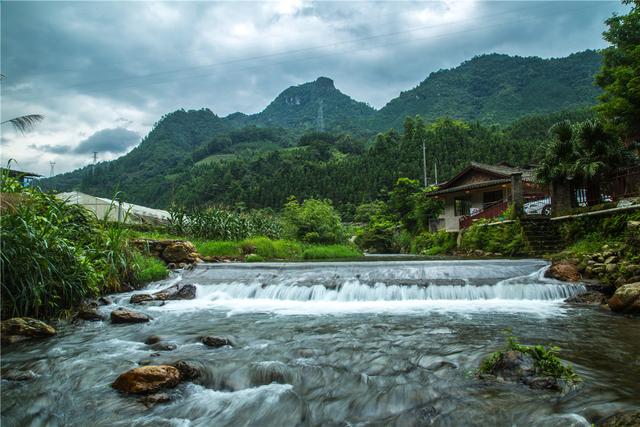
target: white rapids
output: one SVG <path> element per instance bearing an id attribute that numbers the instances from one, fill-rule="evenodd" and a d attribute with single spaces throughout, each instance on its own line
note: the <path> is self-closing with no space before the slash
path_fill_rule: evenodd
<path id="1" fill-rule="evenodd" d="M 174 311 L 209 308 L 230 309 L 231 314 L 249 311 L 270 311 L 286 314 L 308 314 L 371 311 L 394 312 L 434 310 L 441 311 L 470 311 L 487 310 L 544 313 L 555 311 L 564 299 L 586 291 L 582 284 L 570 284 L 543 277 L 548 263 L 540 260 L 470 261 L 365 262 L 331 263 L 331 269 L 320 263 L 206 264 L 186 273 L 179 279 L 184 283 L 194 283 L 197 287 L 197 296 L 195 300 L 173 302 L 166 306 L 149 308 L 160 311 Z"/>

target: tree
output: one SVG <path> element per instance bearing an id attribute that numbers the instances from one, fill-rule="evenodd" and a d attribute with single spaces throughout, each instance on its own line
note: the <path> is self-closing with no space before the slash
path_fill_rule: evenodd
<path id="1" fill-rule="evenodd" d="M 622 0 L 623 4 L 632 4 L 631 11 L 626 15 L 619 16 L 615 15 L 605 21 L 610 28 L 602 34 L 604 39 L 612 45 L 602 51 L 604 59 L 600 73 L 596 77 L 597 84 L 603 88 L 604 92 L 600 98 L 601 103 L 597 107 L 603 116 L 609 120 L 608 126 L 622 137 L 628 145 L 640 141 L 640 0 Z"/>
<path id="2" fill-rule="evenodd" d="M 603 179 L 614 174 L 619 168 L 627 165 L 637 160 L 630 150 L 626 149 L 620 140 L 607 131 L 601 121 L 595 120 L 587 120 L 576 124 L 566 121 L 558 123 L 550 128 L 551 140 L 542 146 L 542 153 L 537 171 L 538 178 L 545 183 L 564 182 L 569 179 L 574 179 L 577 183 L 587 186 L 587 200 L 589 204 L 596 204 L 600 202 L 600 184 Z"/>

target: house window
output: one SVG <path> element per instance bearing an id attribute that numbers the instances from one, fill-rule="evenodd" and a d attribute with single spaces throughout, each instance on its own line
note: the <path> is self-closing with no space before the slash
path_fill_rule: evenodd
<path id="1" fill-rule="evenodd" d="M 502 190 L 498 190 L 496 191 L 484 192 L 483 195 L 483 208 L 487 208 L 487 207 L 503 200 L 503 192 Z"/>
<path id="2" fill-rule="evenodd" d="M 454 206 L 455 216 L 458 216 L 469 215 L 471 210 L 471 201 L 467 199 L 455 199 L 454 202 Z"/>

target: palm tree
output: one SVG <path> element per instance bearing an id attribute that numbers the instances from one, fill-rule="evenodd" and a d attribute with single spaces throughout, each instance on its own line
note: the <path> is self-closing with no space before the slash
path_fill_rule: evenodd
<path id="1" fill-rule="evenodd" d="M 625 147 L 621 140 L 606 132 L 603 123 L 597 120 L 587 120 L 573 125 L 568 121 L 558 123 L 550 128 L 551 140 L 542 146 L 543 151 L 537 171 L 537 176 L 543 183 L 562 183 L 568 180 L 573 180 L 585 186 L 587 190 L 587 201 L 588 205 L 600 203 L 601 199 L 600 186 L 603 179 L 612 175 L 622 167 L 630 164 L 635 160 L 631 151 Z"/>
<path id="2" fill-rule="evenodd" d="M 28 132 L 33 129 L 36 124 L 44 119 L 44 115 L 35 114 L 29 115 L 21 116 L 1 122 L 0 124 L 4 125 L 9 123 L 13 125 L 14 129 L 22 133 Z"/>

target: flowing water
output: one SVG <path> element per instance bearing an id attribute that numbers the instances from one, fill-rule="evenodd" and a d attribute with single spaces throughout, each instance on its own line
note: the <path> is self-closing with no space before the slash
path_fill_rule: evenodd
<path id="1" fill-rule="evenodd" d="M 150 292 L 178 282 L 197 284 L 197 299 L 167 302 L 164 306 L 135 306 L 155 318 L 148 324 L 114 325 L 107 321 L 60 326 L 58 336 L 43 341 L 15 344 L 3 349 L 1 368 L 35 372 L 36 378 L 25 382 L 2 381 L 2 425 L 141 426 L 293 426 L 297 425 L 410 426 L 584 426 L 616 411 L 640 408 L 640 325 L 637 320 L 614 315 L 595 307 L 575 307 L 562 302 L 566 297 L 585 291 L 583 286 L 560 283 L 543 277 L 545 262 L 536 260 L 506 260 L 498 261 L 384 261 L 351 263 L 237 264 L 203 265 L 137 292 Z M 561 357 L 572 364 L 584 381 L 570 393 L 534 391 L 522 385 L 487 383 L 477 380 L 472 373 L 484 357 L 504 344 L 503 330 L 509 328 L 525 343 L 553 343 L 562 347 Z M 146 360 L 156 364 L 187 360 L 201 365 L 205 375 L 172 390 L 173 401 L 148 409 L 135 397 L 122 395 L 109 387 L 118 375 Z M 154 333 L 179 346 L 156 357 L 143 340 Z M 230 337 L 234 346 L 212 349 L 198 342 L 203 334 Z M 105 314 L 117 306 L 129 307 L 131 293 L 112 296 L 115 304 L 103 308 Z"/>

